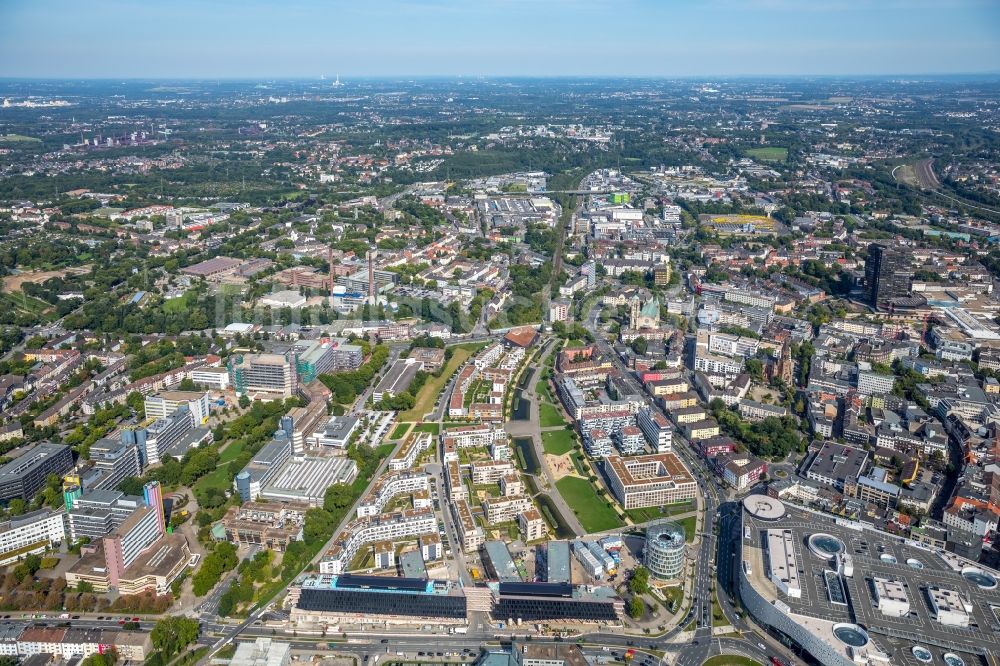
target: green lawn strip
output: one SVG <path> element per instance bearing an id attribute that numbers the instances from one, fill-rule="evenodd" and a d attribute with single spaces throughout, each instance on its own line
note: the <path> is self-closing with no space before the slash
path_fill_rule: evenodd
<path id="1" fill-rule="evenodd" d="M 623 524 L 612 507 L 598 495 L 595 487 L 589 480 L 568 476 L 557 481 L 556 485 L 565 502 L 576 514 L 583 528 L 589 533 L 600 532 L 622 526 Z"/>
<path id="2" fill-rule="evenodd" d="M 536 383 L 535 390 L 536 394 L 545 401 L 552 403 L 555 402 L 549 390 L 548 384 L 546 380 L 540 380 Z"/>
<path id="3" fill-rule="evenodd" d="M 539 423 L 541 427 L 559 426 L 567 424 L 558 409 L 552 405 L 544 402 L 539 404 Z"/>
<path id="4" fill-rule="evenodd" d="M 220 452 L 219 463 L 220 465 L 229 462 L 238 458 L 242 452 L 243 448 L 243 443 L 238 440 L 231 443 Z"/>
<path id="5" fill-rule="evenodd" d="M 713 592 L 712 599 L 712 608 L 713 626 L 722 626 L 730 624 L 723 612 L 716 595 Z"/>
<path id="6" fill-rule="evenodd" d="M 663 506 L 661 512 L 661 507 L 647 507 L 627 510 L 626 513 L 631 520 L 635 523 L 644 523 L 652 520 L 667 519 L 675 515 L 695 510 L 693 504 L 689 501 Z"/>
<path id="7" fill-rule="evenodd" d="M 559 431 L 542 432 L 542 438 L 543 448 L 546 453 L 554 455 L 563 455 L 573 450 L 575 440 L 571 431 L 565 430 L 557 430 Z"/>
<path id="8" fill-rule="evenodd" d="M 435 435 L 439 434 L 440 428 L 440 424 L 436 423 L 421 423 L 423 424 L 416 425 L 413 430 L 415 432 L 426 432 Z"/>
<path id="9" fill-rule="evenodd" d="M 684 528 L 687 542 L 693 542 L 696 532 L 696 516 L 691 516 L 680 520 L 676 522 Z"/>
<path id="10" fill-rule="evenodd" d="M 416 421 L 422 419 L 426 413 L 430 412 L 438 395 L 454 372 L 478 349 L 487 343 L 471 343 L 463 345 L 454 345 L 452 356 L 439 377 L 430 377 L 418 393 L 413 409 L 400 413 L 399 418 L 403 421 Z"/>
<path id="11" fill-rule="evenodd" d="M 390 439 L 400 439 L 405 436 L 412 424 L 407 422 L 397 423 L 390 436 Z"/>
<path id="12" fill-rule="evenodd" d="M 717 655 L 703 662 L 703 666 L 761 666 L 760 663 L 747 657 L 735 655 Z"/>

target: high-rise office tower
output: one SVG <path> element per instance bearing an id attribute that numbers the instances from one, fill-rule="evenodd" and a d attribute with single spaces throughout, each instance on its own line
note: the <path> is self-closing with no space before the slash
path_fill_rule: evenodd
<path id="1" fill-rule="evenodd" d="M 874 243 L 869 246 L 865 268 L 867 301 L 877 308 L 886 308 L 892 299 L 909 295 L 912 276 L 910 252 L 904 248 L 891 247 L 883 244 Z"/>

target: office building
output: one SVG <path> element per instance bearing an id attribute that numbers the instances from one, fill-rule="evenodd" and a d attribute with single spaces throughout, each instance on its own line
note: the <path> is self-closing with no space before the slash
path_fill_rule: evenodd
<path id="1" fill-rule="evenodd" d="M 211 366 L 193 369 L 190 374 L 191 381 L 195 384 L 209 389 L 220 390 L 225 390 L 229 388 L 229 372 L 227 368 Z"/>
<path id="2" fill-rule="evenodd" d="M 128 519 L 103 539 L 103 543 L 110 586 L 117 587 L 118 579 L 123 577 L 125 569 L 131 565 L 141 553 L 166 533 L 161 529 L 156 510 L 152 507 L 142 506 L 132 513 Z"/>
<path id="3" fill-rule="evenodd" d="M 47 442 L 42 442 L 32 447 L 16 458 L 0 468 L 0 501 L 6 502 L 18 498 L 29 501 L 43 488 L 49 475 L 54 474 L 61 477 L 73 467 L 73 455 L 69 446 Z"/>
<path id="4" fill-rule="evenodd" d="M 806 477 L 816 482 L 832 486 L 838 490 L 843 491 L 846 483 L 854 484 L 862 472 L 868 459 L 868 452 L 860 448 L 846 446 L 826 440 L 821 446 L 814 456 L 807 469 Z"/>
<path id="5" fill-rule="evenodd" d="M 290 362 L 282 354 L 251 354 L 238 351 L 230 357 L 229 366 L 230 384 L 238 394 L 263 394 L 283 398 L 291 397 L 298 384 L 296 365 Z"/>
<path id="6" fill-rule="evenodd" d="M 144 465 L 154 465 L 160 463 L 167 450 L 179 442 L 195 425 L 192 414 L 185 404 L 166 417 L 153 420 L 148 419 L 138 426 L 127 428 L 121 432 L 121 442 L 129 444 L 136 443 L 145 454 Z"/>
<path id="7" fill-rule="evenodd" d="M 910 283 L 913 275 L 910 252 L 904 248 L 874 243 L 869 245 L 867 258 L 865 262 L 865 274 L 867 301 L 878 309 L 886 309 L 893 299 L 909 296 L 910 290 Z"/>
<path id="8" fill-rule="evenodd" d="M 304 453 L 307 438 L 313 441 L 313 436 L 322 425 L 329 422 L 326 409 L 326 398 L 322 395 L 317 395 L 310 398 L 308 405 L 291 409 L 280 421 L 280 426 L 291 438 L 293 454 L 300 455 Z"/>
<path id="9" fill-rule="evenodd" d="M 624 604 L 611 588 L 588 586 L 575 586 L 565 583 L 502 583 L 498 584 L 492 615 L 495 620 L 507 622 L 518 619 L 523 622 L 565 622 L 570 623 L 619 622 L 623 616 Z"/>
<path id="10" fill-rule="evenodd" d="M 154 480 L 147 483 L 143 486 L 143 492 L 145 503 L 154 512 L 158 526 L 158 531 L 163 535 L 166 531 L 165 509 L 163 504 L 162 489 L 159 482 Z"/>
<path id="11" fill-rule="evenodd" d="M 140 508 L 146 506 L 145 500 L 137 496 L 126 495 L 116 490 L 94 490 L 68 501 L 67 520 L 70 538 L 75 542 L 85 537 L 93 541 L 100 539 L 113 531 L 126 522 L 131 515 Z"/>
<path id="12" fill-rule="evenodd" d="M 142 454 L 137 443 L 128 443 L 118 440 L 101 438 L 90 447 L 90 459 L 93 469 L 97 474 L 91 486 L 85 486 L 83 490 L 115 490 L 126 477 L 139 477 L 142 472 Z"/>
<path id="13" fill-rule="evenodd" d="M 355 433 L 360 423 L 356 416 L 346 415 L 330 417 L 325 426 L 315 431 L 310 438 L 311 443 L 320 447 L 331 447 L 337 449 L 346 449 L 350 441 L 351 436 Z"/>
<path id="14" fill-rule="evenodd" d="M 672 453 L 663 453 L 625 458 L 610 455 L 604 462 L 604 469 L 607 475 L 612 492 L 625 509 L 659 506 L 690 500 L 694 498 L 697 487 L 695 480 L 677 456 Z"/>
<path id="15" fill-rule="evenodd" d="M 666 417 L 659 412 L 647 407 L 640 410 L 637 415 L 637 424 L 649 443 L 657 453 L 664 453 L 672 451 L 672 429 Z"/>
<path id="16" fill-rule="evenodd" d="M 127 544 L 119 542 L 127 533 L 114 534 L 102 541 L 84 547 L 81 559 L 70 567 L 66 574 L 67 587 L 75 588 L 81 583 L 89 583 L 97 594 L 113 590 L 122 595 L 134 595 L 149 591 L 160 595 L 168 593 L 172 582 L 188 569 L 191 555 L 186 539 L 179 533 L 162 535 L 148 544 L 146 548 L 135 554 L 129 566 L 122 566 L 127 548 L 132 548 L 142 535 L 148 538 L 151 526 L 155 524 L 155 517 L 151 509 L 145 508 L 136 514 L 135 522 L 129 524 Z M 105 553 L 106 544 L 111 546 L 111 556 Z"/>
<path id="17" fill-rule="evenodd" d="M 363 349 L 358 345 L 350 344 L 346 340 L 338 338 L 323 338 L 319 340 L 303 341 L 295 343 L 288 351 L 287 355 L 295 360 L 295 368 L 299 383 L 306 384 L 322 374 L 358 369 L 363 361 Z"/>
<path id="18" fill-rule="evenodd" d="M 643 550 L 643 563 L 653 576 L 660 579 L 674 579 L 679 578 L 683 570 L 685 549 L 685 530 L 675 523 L 667 521 L 658 521 L 647 526 L 645 543 Z"/>
<path id="19" fill-rule="evenodd" d="M 65 514 L 61 511 L 57 512 L 47 508 L 43 508 L 0 523 L 0 565 L 5 565 L 33 553 L 41 553 L 51 546 L 59 544 L 65 540 Z"/>
<path id="20" fill-rule="evenodd" d="M 237 475 L 234 480 L 234 486 L 242 501 L 246 502 L 257 499 L 261 494 L 263 486 L 268 483 L 278 472 L 281 467 L 291 456 L 291 443 L 285 430 L 277 430 L 269 443 L 265 445 Z"/>
<path id="21" fill-rule="evenodd" d="M 148 589 L 154 589 L 161 593 L 183 569 L 189 556 L 186 540 L 178 535 L 169 535 L 173 541 L 163 542 L 168 538 L 159 483 L 154 481 L 144 485 L 144 500 L 121 522 L 95 543 L 67 573 L 67 584 L 74 585 L 89 581 L 97 591 L 116 590 L 123 594 L 136 594 Z"/>
<path id="22" fill-rule="evenodd" d="M 181 406 L 186 406 L 191 414 L 195 425 L 205 424 L 209 416 L 210 406 L 207 392 L 187 391 L 164 391 L 146 397 L 144 403 L 145 418 L 154 419 L 166 418 L 171 415 Z"/>
<path id="23" fill-rule="evenodd" d="M 891 374 L 881 374 L 865 368 L 859 368 L 857 379 L 857 385 L 858 393 L 862 396 L 884 395 L 892 392 L 895 384 L 895 376 Z"/>
<path id="24" fill-rule="evenodd" d="M 236 651 L 229 662 L 229 666 L 288 666 L 291 662 L 291 644 L 273 641 L 266 637 L 259 637 L 253 642 L 246 642 L 238 643 Z"/>
<path id="25" fill-rule="evenodd" d="M 381 576 L 344 575 L 306 575 L 295 582 L 288 595 L 292 621 L 322 623 L 329 625 L 338 624 L 341 619 L 366 623 L 386 622 L 424 624 L 428 619 L 437 622 L 466 623 L 468 614 L 466 599 L 466 589 L 447 581 Z"/>

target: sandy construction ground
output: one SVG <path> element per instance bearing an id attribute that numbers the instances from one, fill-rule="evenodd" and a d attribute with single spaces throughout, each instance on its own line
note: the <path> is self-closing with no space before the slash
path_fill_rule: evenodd
<path id="1" fill-rule="evenodd" d="M 84 274 L 90 271 L 92 265 L 87 265 L 52 271 L 29 271 L 13 275 L 8 275 L 3 278 L 3 285 L 5 293 L 13 293 L 21 290 L 21 286 L 25 283 L 41 283 L 53 277 L 76 274 Z"/>

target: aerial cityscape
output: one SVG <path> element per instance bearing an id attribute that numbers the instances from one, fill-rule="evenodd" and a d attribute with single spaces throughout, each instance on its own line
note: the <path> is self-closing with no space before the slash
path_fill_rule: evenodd
<path id="1" fill-rule="evenodd" d="M 1000 663 L 1000 88 L 1000 6 L 972 0 L 888 8 L 861 0 L 802 7 L 782 0 L 708 3 L 484 1 L 479 8 L 452 0 L 358 6 L 262 3 L 176 3 L 176 11 L 100 0 L 90 9 L 16 0 L 0 9 L 0 369 L 0 666 L 291 666 L 624 666 L 994 666 Z M 667 45 L 629 48 L 616 31 L 684 30 L 670 19 L 696 26 Z M 731 59 L 698 53 L 709 12 Z M 913 51 L 905 36 L 939 30 L 939 59 Z M 739 34 L 767 26 L 769 40 L 789 39 L 756 51 Z M 386 51 L 360 56 L 377 26 Z M 851 54 L 834 66 L 826 54 L 840 39 Z M 321 23 L 343 19 L 326 43 L 315 40 Z M 554 37 L 534 50 L 539 25 L 549 23 Z M 842 32 L 856 14 L 869 21 L 853 36 Z M 275 40 L 245 48 L 269 24 Z M 495 40 L 509 34 L 509 60 Z"/>

